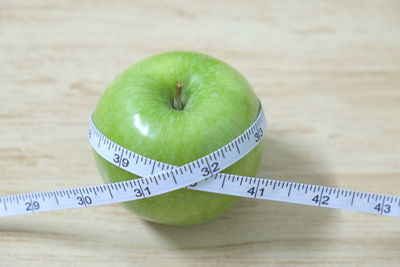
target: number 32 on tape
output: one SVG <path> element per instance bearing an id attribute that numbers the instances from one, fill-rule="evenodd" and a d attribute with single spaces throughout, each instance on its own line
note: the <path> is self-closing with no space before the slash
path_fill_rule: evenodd
<path id="1" fill-rule="evenodd" d="M 125 170 L 143 178 L 121 182 L 93 186 L 14 195 L 0 198 L 0 217 L 13 215 L 71 208 L 85 207 L 108 204 L 141 199 L 169 192 L 184 187 L 191 190 L 197 190 L 257 199 L 270 200 L 299 204 L 356 211 L 391 216 L 400 217 L 400 197 L 307 184 L 271 179 L 241 176 L 222 173 L 225 169 L 239 160 L 252 150 L 260 142 L 266 131 L 266 121 L 261 106 L 256 120 L 239 136 L 219 149 L 201 158 L 182 166 L 174 166 L 145 157 L 123 147 L 108 138 L 97 129 L 91 119 L 89 129 L 89 141 L 95 151 L 107 161 Z"/>

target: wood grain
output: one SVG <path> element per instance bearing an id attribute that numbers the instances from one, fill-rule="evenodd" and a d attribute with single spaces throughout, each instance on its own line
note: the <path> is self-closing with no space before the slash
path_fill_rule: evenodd
<path id="1" fill-rule="evenodd" d="M 1 0 L 0 5 L 0 161 L 1 195 L 96 184 L 100 181 L 86 137 L 88 116 L 107 84 L 126 67 L 138 60 L 162 51 L 183 49 L 207 53 L 228 62 L 246 76 L 263 102 L 270 124 L 260 176 L 399 195 L 400 177 L 400 1 L 395 1 L 246 1 L 88 1 L 15 1 Z M 116 205 L 5 218 L 0 219 L 0 266 L 182 266 L 310 265 L 325 266 L 398 266 L 400 262 L 400 239 L 399 220 L 352 212 L 314 208 L 274 202 L 243 200 L 238 206 L 217 220 L 201 226 L 186 228 L 173 228 L 143 222 Z"/>

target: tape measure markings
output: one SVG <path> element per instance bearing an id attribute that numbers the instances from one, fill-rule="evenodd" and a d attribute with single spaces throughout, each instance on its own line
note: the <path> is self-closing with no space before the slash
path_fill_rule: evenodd
<path id="1" fill-rule="evenodd" d="M 400 198 L 392 196 L 315 185 L 261 178 L 249 177 L 221 173 L 220 171 L 228 167 L 251 151 L 260 142 L 267 125 L 261 108 L 256 120 L 245 132 L 223 147 L 199 159 L 179 167 L 174 166 L 145 157 L 127 149 L 110 140 L 97 129 L 92 121 L 90 123 L 89 140 L 94 150 L 107 161 L 121 168 L 144 178 L 94 186 L 24 194 L 4 197 L 0 198 L 4 208 L 0 213 L 0 217 L 20 214 L 62 209 L 93 206 L 140 199 L 169 192 L 184 187 L 188 189 L 259 199 L 270 200 L 323 207 L 344 209 L 384 215 L 400 217 Z"/>

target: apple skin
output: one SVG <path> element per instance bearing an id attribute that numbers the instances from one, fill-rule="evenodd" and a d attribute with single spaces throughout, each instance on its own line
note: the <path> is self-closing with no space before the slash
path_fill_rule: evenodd
<path id="1" fill-rule="evenodd" d="M 219 148 L 238 136 L 251 125 L 257 117 L 259 109 L 259 101 L 246 79 L 232 67 L 210 56 L 193 52 L 174 51 L 159 54 L 143 60 L 131 66 L 115 79 L 100 98 L 92 117 L 97 128 L 110 139 L 122 146 L 144 156 L 163 162 L 178 166 L 191 162 Z M 203 223 L 215 218 L 226 211 L 237 201 L 239 197 L 184 189 L 179 190 L 141 200 L 125 202 L 121 204 L 145 220 L 168 225 L 191 225 Z M 254 150 L 233 165 L 222 172 L 248 176 L 256 176 L 261 158 L 262 150 L 262 142 Z M 96 164 L 103 180 L 108 183 L 134 179 L 138 177 L 113 165 L 94 152 Z M 173 100 L 176 84 L 181 81 L 185 84 L 182 92 L 183 110 L 173 109 Z"/>

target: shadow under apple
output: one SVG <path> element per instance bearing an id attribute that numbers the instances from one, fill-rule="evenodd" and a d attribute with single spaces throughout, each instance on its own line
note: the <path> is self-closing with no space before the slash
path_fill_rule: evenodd
<path id="1" fill-rule="evenodd" d="M 308 243 L 313 242 L 330 229 L 330 216 L 340 216 L 340 212 L 335 210 L 273 201 L 242 199 L 239 204 L 222 216 L 213 221 L 202 225 L 186 227 L 173 227 L 144 222 L 149 231 L 153 231 L 166 243 L 176 249 L 183 251 L 191 251 L 195 257 L 200 255 L 201 251 L 222 250 L 237 248 L 251 247 L 253 252 L 259 244 L 263 244 L 262 249 L 269 249 L 274 250 L 287 249 L 287 245 L 298 240 Z M 294 141 L 290 142 L 281 137 L 270 137 L 266 137 L 262 164 L 258 175 L 262 177 L 330 186 L 335 186 L 333 179 L 323 159 L 322 152 L 316 151 L 311 155 L 303 146 L 299 146 Z"/>

